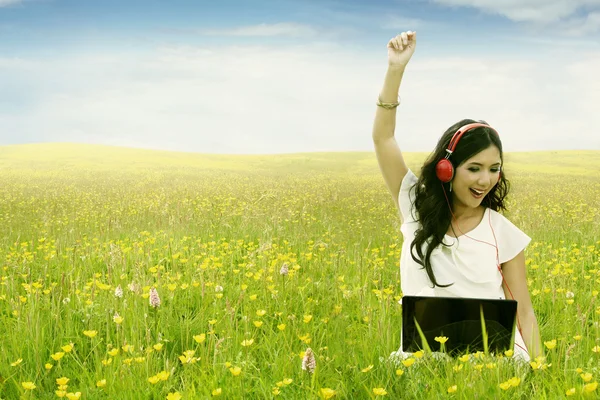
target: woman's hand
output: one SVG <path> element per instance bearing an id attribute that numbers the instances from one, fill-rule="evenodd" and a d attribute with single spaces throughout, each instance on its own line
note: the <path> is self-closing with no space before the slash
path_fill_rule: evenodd
<path id="1" fill-rule="evenodd" d="M 408 63 L 414 52 L 416 47 L 416 32 L 408 31 L 407 32 L 403 32 L 390 40 L 387 45 L 388 51 L 388 62 L 389 66 L 394 66 L 405 67 Z"/>

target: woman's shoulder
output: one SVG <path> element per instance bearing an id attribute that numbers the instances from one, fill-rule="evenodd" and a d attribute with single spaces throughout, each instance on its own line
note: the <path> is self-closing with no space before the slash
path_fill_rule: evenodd
<path id="1" fill-rule="evenodd" d="M 490 213 L 491 219 L 492 224 L 495 229 L 499 229 L 500 232 L 504 232 L 508 234 L 516 232 L 523 232 L 520 228 L 507 217 L 503 214 L 490 208 L 488 211 Z"/>

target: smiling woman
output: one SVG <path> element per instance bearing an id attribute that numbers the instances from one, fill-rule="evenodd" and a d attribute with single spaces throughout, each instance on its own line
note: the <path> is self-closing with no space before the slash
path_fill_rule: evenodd
<path id="1" fill-rule="evenodd" d="M 401 230 L 404 238 L 400 261 L 402 294 L 417 296 L 460 297 L 497 299 L 511 298 L 518 301 L 517 320 L 519 329 L 516 333 L 514 355 L 526 361 L 539 355 L 541 349 L 538 328 L 527 287 L 524 252 L 531 239 L 499 212 L 506 209 L 504 201 L 509 191 L 509 184 L 505 174 L 499 172 L 503 162 L 502 144 L 498 132 L 484 121 L 464 119 L 450 126 L 440 138 L 434 151 L 422 166 L 419 178 L 407 167 L 394 136 L 396 100 L 404 71 L 416 47 L 416 33 L 404 32 L 388 42 L 389 65 L 383 89 L 380 96 L 373 131 L 376 154 L 385 181 L 399 209 L 402 222 Z"/>

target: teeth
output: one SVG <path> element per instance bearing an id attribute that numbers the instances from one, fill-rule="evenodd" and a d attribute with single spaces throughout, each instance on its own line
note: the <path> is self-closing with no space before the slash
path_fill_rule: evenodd
<path id="1" fill-rule="evenodd" d="M 476 194 L 480 195 L 484 192 L 483 191 L 475 190 L 477 189 L 472 189 Z"/>

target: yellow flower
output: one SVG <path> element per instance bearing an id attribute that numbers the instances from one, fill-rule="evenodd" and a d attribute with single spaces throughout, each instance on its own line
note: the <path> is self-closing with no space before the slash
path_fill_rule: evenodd
<path id="1" fill-rule="evenodd" d="M 108 350 L 108 354 L 112 357 L 116 356 L 117 354 L 118 356 L 119 350 L 118 348 L 115 348 L 113 349 L 109 351 Z"/>
<path id="2" fill-rule="evenodd" d="M 117 324 L 121 324 L 123 322 L 124 318 L 121 316 L 116 315 L 114 316 L 113 317 L 113 321 Z"/>
<path id="3" fill-rule="evenodd" d="M 65 345 L 61 347 L 62 350 L 66 353 L 67 353 L 71 352 L 74 346 L 71 342 L 70 344 Z"/>
<path id="4" fill-rule="evenodd" d="M 517 387 L 520 383 L 520 378 L 514 377 L 512 378 L 511 378 L 507 381 L 502 383 L 499 385 L 501 389 L 506 390 L 507 390 L 512 387 Z"/>
<path id="5" fill-rule="evenodd" d="M 163 347 L 163 343 L 159 343 L 154 345 L 153 344 L 153 348 L 157 351 L 161 351 Z M 194 338 L 195 340 L 195 337 Z"/>
<path id="6" fill-rule="evenodd" d="M 67 385 L 70 379 L 66 377 L 56 378 L 56 384 L 59 385 Z"/>
<path id="7" fill-rule="evenodd" d="M 573 339 L 577 341 L 581 340 L 582 338 L 582 336 L 580 335 L 577 335 L 573 336 Z"/>
<path id="8" fill-rule="evenodd" d="M 129 344 L 127 344 L 121 347 L 123 351 L 127 353 L 127 352 L 132 353 L 134 349 L 134 346 Z"/>
<path id="9" fill-rule="evenodd" d="M 508 381 L 511 385 L 515 387 L 519 385 L 520 383 L 520 378 L 514 377 L 512 379 L 511 377 Z"/>
<path id="10" fill-rule="evenodd" d="M 258 328 L 260 328 L 263 324 L 263 322 L 261 321 L 253 321 L 254 326 Z"/>
<path id="11" fill-rule="evenodd" d="M 242 347 L 243 346 L 246 347 L 252 345 L 254 341 L 253 339 L 248 339 L 241 342 Z"/>
<path id="12" fill-rule="evenodd" d="M 281 331 L 285 330 L 286 326 L 286 324 L 280 324 L 276 326 L 278 327 L 277 328 Z"/>
<path id="13" fill-rule="evenodd" d="M 566 391 L 566 396 L 570 396 L 576 393 L 576 389 L 575 388 L 571 388 Z"/>
<path id="14" fill-rule="evenodd" d="M 596 345 L 598 346 L 595 346 L 593 349 L 592 347 L 592 352 L 596 353 L 600 353 L 600 346 Z"/>
<path id="15" fill-rule="evenodd" d="M 15 367 L 16 366 L 20 364 L 23 361 L 20 357 L 19 359 L 12 363 L 11 362 L 11 366 Z"/>
<path id="16" fill-rule="evenodd" d="M 449 387 L 447 390 L 448 393 L 453 393 L 457 391 L 457 385 L 452 385 L 454 386 Z"/>
<path id="17" fill-rule="evenodd" d="M 24 389 L 27 390 L 32 390 L 36 388 L 35 384 L 32 382 L 22 382 L 21 384 Z"/>
<path id="18" fill-rule="evenodd" d="M 373 388 L 372 390 L 375 395 L 378 396 L 384 396 L 388 393 L 387 392 L 384 388 Z"/>
<path id="19" fill-rule="evenodd" d="M 97 331 L 93 330 L 85 330 L 87 331 L 83 331 L 83 334 L 91 338 L 95 337 L 97 335 Z"/>
<path id="20" fill-rule="evenodd" d="M 240 367 L 233 367 L 228 369 L 230 370 L 230 371 L 233 376 L 237 376 L 240 375 L 241 371 L 242 371 Z"/>
<path id="21" fill-rule="evenodd" d="M 415 361 L 415 359 L 413 358 L 407 358 L 409 359 L 402 360 L 402 364 L 406 367 L 409 367 L 413 365 Z"/>
<path id="22" fill-rule="evenodd" d="M 180 400 L 182 397 L 180 393 L 179 392 L 175 392 L 173 393 L 169 393 L 167 396 L 167 400 Z"/>
<path id="23" fill-rule="evenodd" d="M 158 376 L 156 375 L 154 376 L 153 376 L 149 378 L 148 377 L 148 382 L 152 384 L 155 384 L 159 382 L 160 380 Z"/>
<path id="24" fill-rule="evenodd" d="M 56 390 L 55 392 L 56 396 L 60 398 L 65 397 L 67 393 L 66 390 Z"/>
<path id="25" fill-rule="evenodd" d="M 424 353 L 424 351 L 422 350 L 418 350 L 420 351 L 416 351 L 413 355 L 416 359 L 419 359 L 423 357 Z"/>
<path id="26" fill-rule="evenodd" d="M 590 382 L 593 377 L 593 375 L 589 373 L 584 373 L 586 374 L 580 374 L 580 375 L 584 382 Z"/>
<path id="27" fill-rule="evenodd" d="M 506 357 L 512 357 L 514 353 L 515 352 L 511 349 L 507 350 L 504 353 Z"/>
<path id="28" fill-rule="evenodd" d="M 158 378 L 163 381 L 166 381 L 170 375 L 170 373 L 166 371 L 162 370 L 164 371 L 159 372 L 157 375 Z"/>
<path id="29" fill-rule="evenodd" d="M 203 334 L 193 336 L 193 339 L 198 343 L 202 343 L 204 342 L 206 338 L 206 334 L 205 333 L 201 333 Z"/>
<path id="30" fill-rule="evenodd" d="M 312 319 L 312 315 L 304 315 L 303 319 L 304 323 L 309 323 Z"/>
<path id="31" fill-rule="evenodd" d="M 53 368 L 53 364 L 47 363 L 45 365 L 45 369 L 47 370 L 51 370 Z"/>
<path id="32" fill-rule="evenodd" d="M 372 365 L 370 365 L 367 367 L 361 370 L 361 372 L 365 373 L 371 370 L 374 366 L 375 365 L 370 364 Z"/>
<path id="33" fill-rule="evenodd" d="M 467 362 L 469 359 L 469 354 L 466 354 L 460 357 L 459 358 L 460 361 L 463 362 Z"/>
<path id="34" fill-rule="evenodd" d="M 289 378 L 284 378 L 283 380 L 283 384 L 287 386 L 288 385 L 292 383 L 293 381 L 293 379 Z"/>
<path id="35" fill-rule="evenodd" d="M 220 396 L 222 394 L 222 390 L 221 388 L 217 388 L 213 390 L 212 391 L 212 395 L 215 396 Z"/>
<path id="36" fill-rule="evenodd" d="M 257 310 L 256 313 L 257 316 L 264 316 L 266 314 L 266 310 Z"/>
<path id="37" fill-rule="evenodd" d="M 200 358 L 193 357 L 195 353 L 195 350 L 188 350 L 184 351 L 183 355 L 179 356 L 179 358 L 182 364 L 193 364 L 197 362 Z"/>
<path id="38" fill-rule="evenodd" d="M 447 337 L 443 336 L 438 336 L 437 338 L 436 336 L 434 340 L 442 344 L 446 343 L 448 339 Z"/>
<path id="39" fill-rule="evenodd" d="M 598 386 L 598 383 L 596 382 L 592 382 L 594 383 L 591 383 L 584 385 L 583 390 L 586 393 L 590 393 L 596 390 Z"/>
<path id="40" fill-rule="evenodd" d="M 332 389 L 328 388 L 321 388 L 319 392 L 321 396 L 324 399 L 329 399 L 335 396 L 336 395 L 336 391 Z"/>
<path id="41" fill-rule="evenodd" d="M 398 376 L 402 376 L 404 374 L 404 370 L 400 369 L 397 369 L 396 371 L 396 375 Z"/>
<path id="42" fill-rule="evenodd" d="M 81 392 L 78 392 L 74 393 L 67 393 L 66 396 L 69 400 L 75 400 L 80 399 L 81 395 Z"/>
<path id="43" fill-rule="evenodd" d="M 100 388 L 101 387 L 105 387 L 106 385 L 106 379 L 101 379 L 103 380 L 97 381 L 96 386 Z"/>
<path id="44" fill-rule="evenodd" d="M 550 341 L 545 341 L 544 344 L 550 351 L 556 347 L 556 339 L 554 339 Z"/>

